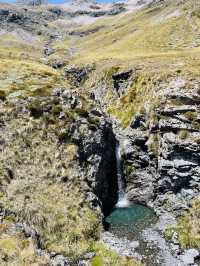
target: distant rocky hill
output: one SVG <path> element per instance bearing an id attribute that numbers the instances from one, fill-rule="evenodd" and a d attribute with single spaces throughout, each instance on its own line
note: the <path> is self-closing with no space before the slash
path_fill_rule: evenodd
<path id="1" fill-rule="evenodd" d="M 41 0 L 36 0 L 28 1 L 18 0 L 17 3 L 17 4 L 24 5 L 33 6 L 37 6 L 47 4 L 47 1 Z"/>

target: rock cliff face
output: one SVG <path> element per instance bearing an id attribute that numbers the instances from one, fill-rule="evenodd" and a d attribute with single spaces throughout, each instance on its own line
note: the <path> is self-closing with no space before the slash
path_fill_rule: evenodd
<path id="1" fill-rule="evenodd" d="M 118 189 L 117 184 L 117 180 L 115 150 L 116 141 L 113 133 L 111 124 L 110 124 L 103 119 L 101 124 L 96 132 L 81 138 L 80 137 L 76 140 L 79 144 L 80 149 L 79 150 L 80 161 L 82 166 L 83 171 L 85 172 L 86 180 L 93 193 L 96 195 L 96 206 L 98 206 L 97 202 L 100 201 L 100 205 L 102 209 L 104 215 L 108 215 L 117 201 L 117 191 Z M 89 197 L 90 199 L 91 194 L 90 192 Z M 95 207 L 95 201 L 94 204 Z"/>
<path id="2" fill-rule="evenodd" d="M 129 128 L 118 134 L 121 144 L 121 148 L 123 153 L 125 174 L 127 183 L 127 194 L 130 199 L 148 204 L 154 203 L 157 207 L 161 206 L 167 210 L 178 212 L 182 209 L 187 209 L 190 204 L 192 199 L 199 195 L 200 189 L 199 182 L 200 174 L 199 176 L 200 147 L 199 143 L 200 135 L 199 119 L 200 115 L 199 110 L 200 99 L 198 83 L 194 83 L 191 90 L 185 85 L 183 80 L 177 80 L 170 83 L 168 88 L 162 96 L 160 101 L 155 107 L 153 120 L 149 120 L 148 109 L 136 116 Z"/>

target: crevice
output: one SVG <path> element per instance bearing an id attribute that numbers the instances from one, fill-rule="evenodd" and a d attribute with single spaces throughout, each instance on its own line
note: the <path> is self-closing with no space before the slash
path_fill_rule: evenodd
<path id="1" fill-rule="evenodd" d="M 111 126 L 104 131 L 103 136 L 103 140 L 102 140 L 105 144 L 104 150 L 96 177 L 96 182 L 95 193 L 100 200 L 102 204 L 102 211 L 104 216 L 107 216 L 112 210 L 116 203 L 118 198 L 117 169 L 116 158 L 115 153 L 116 141 L 115 136 L 113 132 Z"/>

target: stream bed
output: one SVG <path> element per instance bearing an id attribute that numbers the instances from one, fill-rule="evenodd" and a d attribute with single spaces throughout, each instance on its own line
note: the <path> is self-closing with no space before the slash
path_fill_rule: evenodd
<path id="1" fill-rule="evenodd" d="M 152 209 L 142 205 L 133 203 L 127 207 L 123 208 L 114 208 L 110 215 L 106 217 L 105 221 L 106 227 L 105 225 L 106 230 L 102 236 L 102 240 L 105 244 L 115 251 L 121 255 L 133 257 L 140 260 L 147 266 L 181 266 L 185 265 L 176 255 L 171 249 L 169 245 L 164 238 L 162 234 L 162 226 L 165 226 L 166 221 L 169 221 L 170 225 L 172 222 L 171 218 L 168 216 L 157 217 Z"/>

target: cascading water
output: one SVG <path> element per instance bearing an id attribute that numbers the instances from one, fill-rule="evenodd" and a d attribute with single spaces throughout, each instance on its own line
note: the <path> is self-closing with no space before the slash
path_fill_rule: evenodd
<path id="1" fill-rule="evenodd" d="M 116 207 L 120 208 L 124 208 L 129 206 L 130 204 L 131 203 L 127 200 L 125 191 L 123 179 L 122 168 L 121 154 L 120 147 L 119 143 L 118 142 L 115 149 L 116 157 L 117 172 L 118 190 L 118 201 L 116 205 Z"/>

